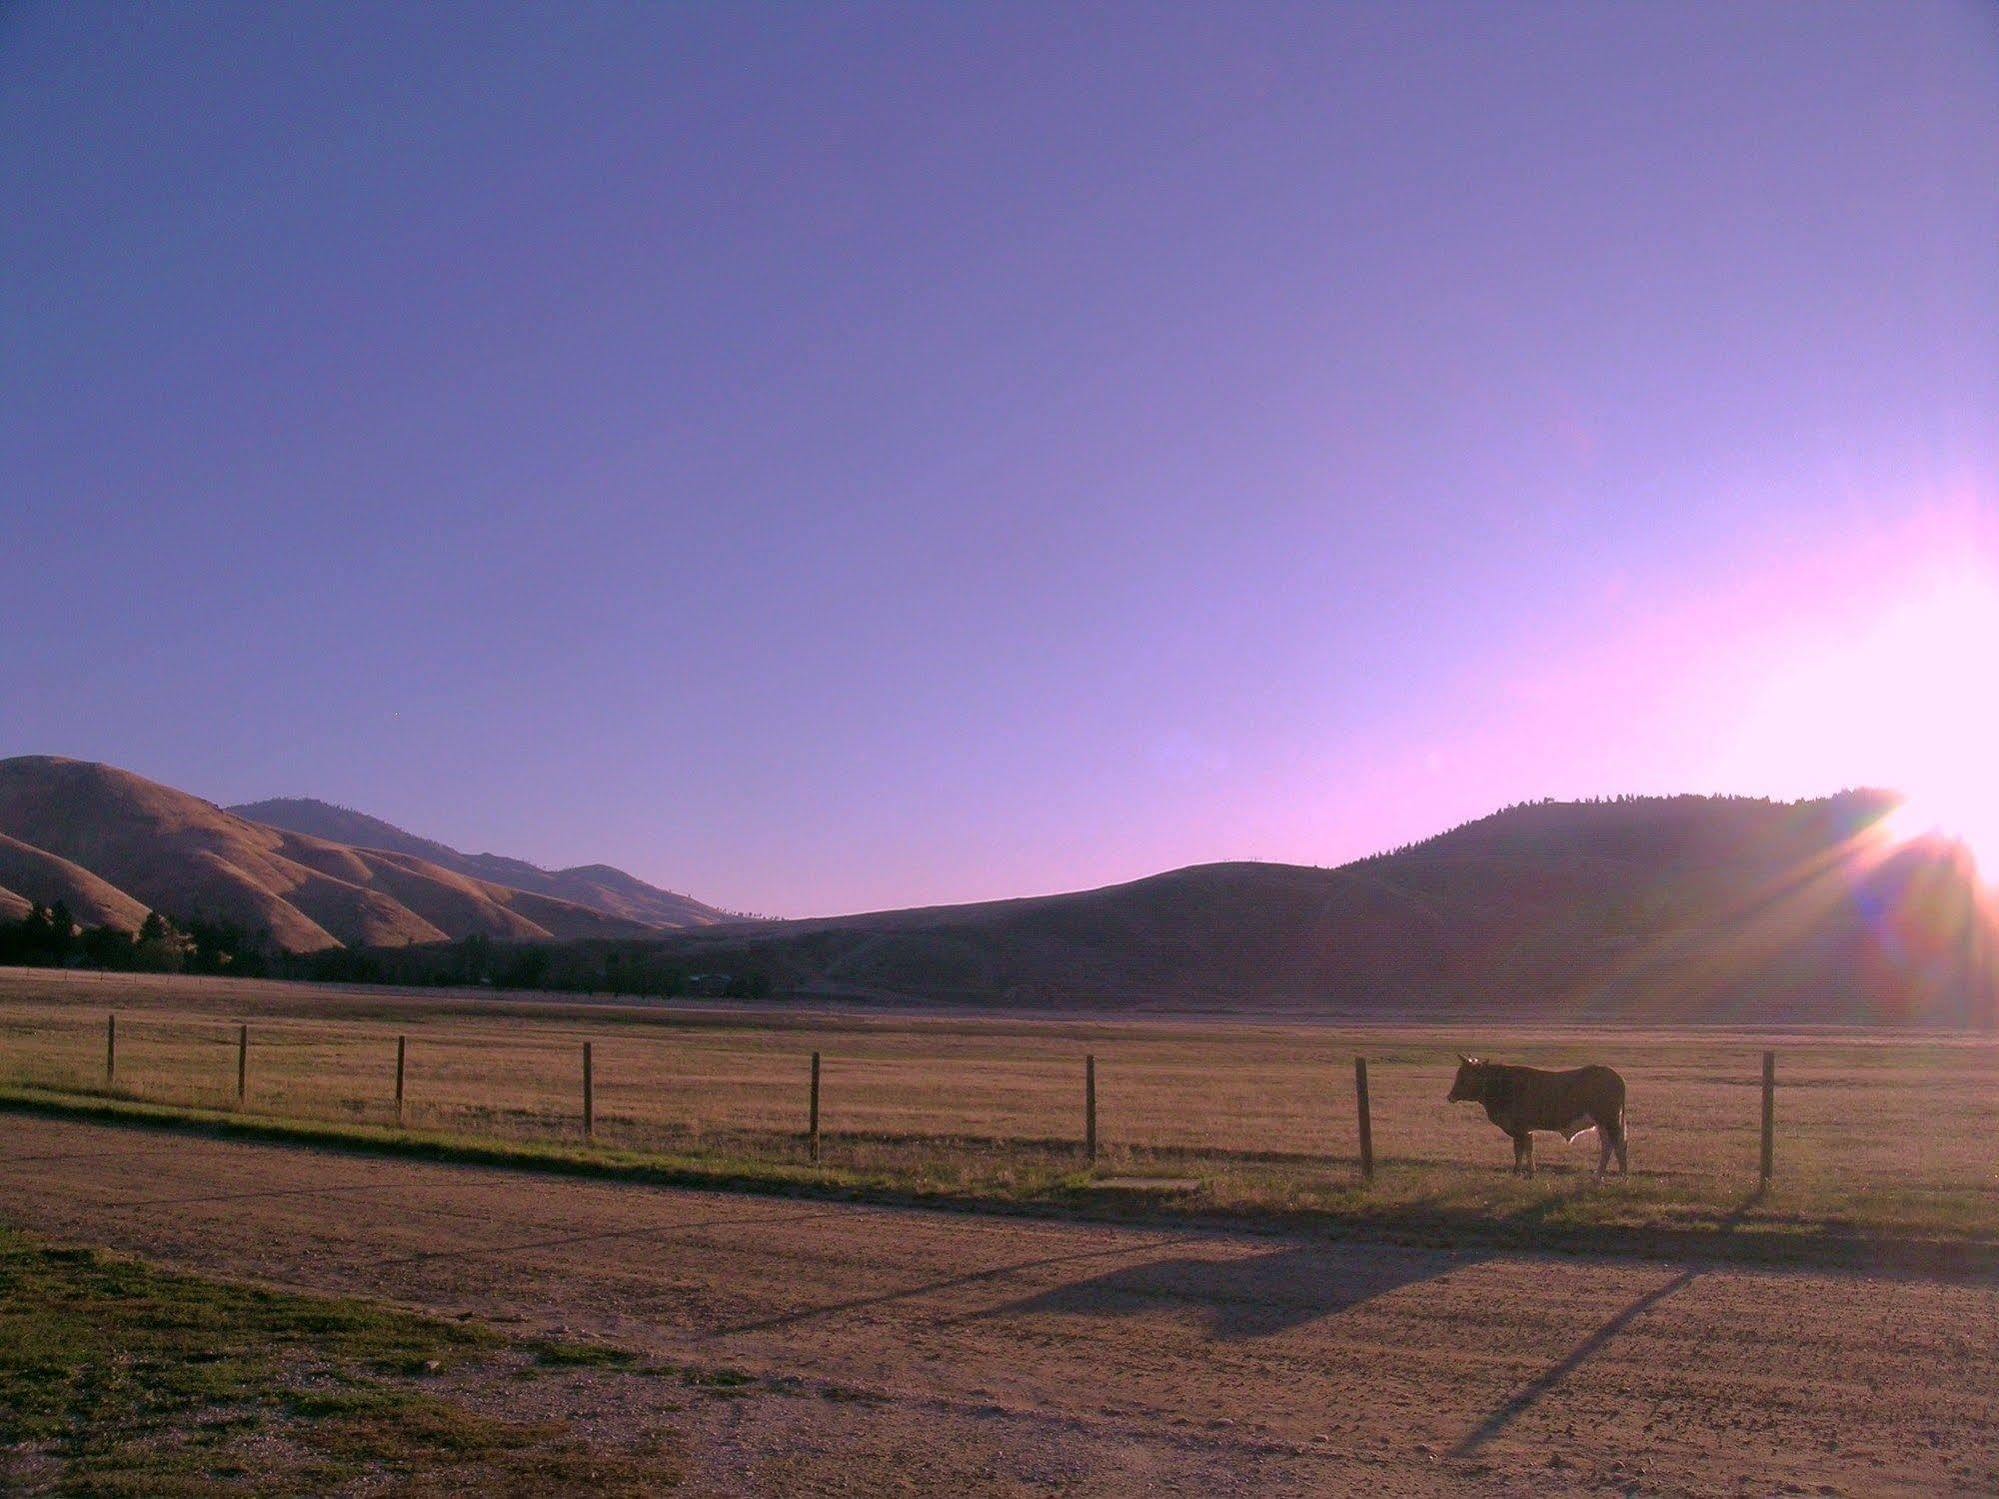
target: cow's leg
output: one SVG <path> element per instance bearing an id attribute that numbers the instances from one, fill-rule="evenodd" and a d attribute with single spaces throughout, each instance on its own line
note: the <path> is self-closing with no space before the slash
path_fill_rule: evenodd
<path id="1" fill-rule="evenodd" d="M 1613 1149 L 1613 1142 L 1616 1132 L 1612 1126 L 1599 1122 L 1597 1132 L 1599 1137 L 1600 1153 L 1595 1175 L 1599 1178 L 1605 1175 Z"/>
<path id="2" fill-rule="evenodd" d="M 1510 1136 L 1513 1147 L 1513 1173 L 1517 1175 L 1523 1171 L 1523 1137 L 1517 1133 Z"/>
<path id="3" fill-rule="evenodd" d="M 1534 1175 L 1533 1144 L 1531 1132 L 1523 1131 L 1516 1136 L 1516 1164 L 1523 1174 L 1530 1178 Z"/>

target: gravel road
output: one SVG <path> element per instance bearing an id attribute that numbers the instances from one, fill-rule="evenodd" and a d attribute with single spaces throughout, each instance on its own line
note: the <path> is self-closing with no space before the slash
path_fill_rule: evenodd
<path id="1" fill-rule="evenodd" d="M 577 1340 L 601 1338 L 688 1366 L 754 1375 L 753 1383 L 691 1396 L 679 1382 L 630 1380 L 612 1400 L 676 1406 L 697 1493 L 1436 1493 L 1919 1493 L 1999 1491 L 1999 1283 L 1608 1259 L 1437 1252 L 1252 1234 L 1071 1223 L 647 1188 L 10 1116 L 0 1123 L 0 1218 L 59 1239 L 104 1245 L 206 1273 L 375 1298 Z"/>

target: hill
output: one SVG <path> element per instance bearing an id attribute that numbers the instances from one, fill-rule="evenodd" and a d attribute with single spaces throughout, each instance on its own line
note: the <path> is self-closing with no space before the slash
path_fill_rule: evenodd
<path id="1" fill-rule="evenodd" d="M 108 925 L 135 932 L 147 913 L 145 906 L 80 866 L 14 838 L 0 834 L 0 916 L 16 920 L 36 903 L 52 905 L 61 900 L 77 921 L 85 926 Z M 34 891 L 32 899 L 17 894 L 18 889 Z"/>
<path id="2" fill-rule="evenodd" d="M 693 971 L 760 972 L 780 989 L 989 1002 L 1123 1005 L 1243 1002 L 1345 1012 L 1555 1013 L 1714 1020 L 1987 1022 L 1993 1014 L 1994 972 L 1986 896 L 1961 847 L 1938 842 L 1894 843 L 1880 825 L 1893 796 L 1859 791 L 1792 805 L 1747 798 L 1672 797 L 1519 806 L 1397 851 L 1331 870 L 1251 862 L 1197 866 L 1099 890 L 985 904 L 890 912 L 680 935 L 660 955 Z"/>
<path id="3" fill-rule="evenodd" d="M 306 953 L 343 945 L 395 947 L 481 934 L 498 940 L 537 941 L 648 935 L 654 929 L 565 901 L 466 876 L 409 854 L 358 848 L 249 821 L 198 798 L 110 766 L 41 755 L 0 761 L 0 888 L 28 901 L 66 900 L 80 920 L 134 928 L 149 908 L 180 918 L 205 917 L 232 921 L 251 931 L 267 931 L 278 948 Z"/>
<path id="4" fill-rule="evenodd" d="M 710 925 L 731 919 L 722 911 L 683 894 L 660 889 L 611 866 L 596 864 L 550 871 L 520 859 L 490 853 L 468 854 L 355 810 L 312 798 L 278 798 L 229 806 L 227 812 L 278 829 L 357 847 L 405 854 L 474 879 L 573 903 L 622 920 L 668 929 Z"/>
<path id="5" fill-rule="evenodd" d="M 638 989 L 677 973 L 748 977 L 777 993 L 1013 1005 L 1293 1008 L 1302 1012 L 1492 1014 L 1772 1022 L 1992 1024 L 1996 1006 L 1991 894 L 1958 844 L 1896 840 L 1883 822 L 1894 797 L 1865 791 L 1794 803 L 1694 796 L 1519 805 L 1404 848 L 1332 869 L 1261 863 L 1203 864 L 1101 889 L 1011 900 L 768 923 L 706 921 L 667 932 L 603 908 L 659 911 L 660 892 L 606 866 L 548 872 L 494 855 L 467 855 L 325 803 L 284 804 L 371 843 L 365 846 L 265 824 L 111 767 L 45 757 L 0 761 L 0 916 L 60 897 L 83 919 L 133 927 L 146 909 L 234 920 L 301 954 L 345 945 L 407 950 L 385 974 L 442 978 L 454 958 L 422 947 L 474 934 L 546 950 L 540 971 L 562 985 L 617 979 Z M 518 868 L 594 892 L 597 908 L 478 877 L 467 869 Z"/>

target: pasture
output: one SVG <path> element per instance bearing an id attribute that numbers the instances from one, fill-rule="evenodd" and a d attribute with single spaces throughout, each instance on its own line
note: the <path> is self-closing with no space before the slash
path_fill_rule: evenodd
<path id="1" fill-rule="evenodd" d="M 1296 1214 L 1438 1232 L 1481 1219 L 1532 1229 L 1999 1239 L 1999 1049 L 1990 1038 L 1931 1033 L 1473 1022 L 1323 1023 L 1172 1017 L 1062 1018 L 683 1005 L 673 1009 L 249 982 L 21 973 L 0 975 L 0 1083 L 235 1111 L 240 1024 L 249 1026 L 245 1115 L 394 1127 L 397 1038 L 407 1037 L 405 1127 L 452 1136 L 534 1143 L 583 1143 L 582 1048 L 592 1048 L 595 1150 L 806 1172 L 809 1055 L 822 1057 L 821 1170 L 829 1180 L 1020 1202 L 1133 1189 L 1148 1205 L 1239 1214 Z M 1510 1177 L 1511 1146 L 1475 1106 L 1445 1103 L 1459 1049 L 1550 1068 L 1609 1062 L 1630 1084 L 1631 1178 L 1594 1183 L 1595 1140 L 1542 1137 L 1535 1181 Z M 1775 1190 L 1757 1196 L 1763 1050 L 1777 1052 Z M 1353 1060 L 1369 1059 L 1375 1180 L 1359 1181 Z M 1085 1055 L 1096 1057 L 1099 1159 L 1083 1160 Z M 118 1013 L 116 1077 L 105 1080 L 106 1015 Z"/>

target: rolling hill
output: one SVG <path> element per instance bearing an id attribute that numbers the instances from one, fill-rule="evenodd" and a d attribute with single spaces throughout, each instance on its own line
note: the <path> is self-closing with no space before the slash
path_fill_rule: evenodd
<path id="1" fill-rule="evenodd" d="M 473 879 L 570 902 L 622 920 L 665 929 L 705 926 L 731 919 L 725 912 L 684 895 L 652 886 L 620 870 L 601 863 L 551 871 L 519 859 L 490 853 L 468 854 L 360 812 L 312 798 L 279 798 L 229 806 L 226 810 L 250 821 L 332 842 L 407 855 Z"/>
<path id="2" fill-rule="evenodd" d="M 1961 847 L 1935 841 L 1894 844 L 1878 826 L 1896 799 L 1884 793 L 1858 792 L 1793 805 L 1748 798 L 1671 797 L 1518 806 L 1409 847 L 1332 870 L 1252 862 L 1195 866 L 1097 891 L 683 934 L 662 945 L 662 956 L 694 971 L 761 972 L 781 990 L 1007 1003 L 1106 1005 L 1250 1003 L 1337 1012 L 1555 1013 L 1714 1020 L 1988 1023 L 1995 1011 L 1988 897 Z"/>
<path id="3" fill-rule="evenodd" d="M 37 902 L 43 904 L 66 903 L 75 919 L 85 926 L 108 925 L 135 931 L 148 912 L 142 904 L 80 866 L 17 839 L 0 834 L 0 915 L 16 920 Z M 18 895 L 16 890 L 32 890 L 33 898 Z"/>
<path id="4" fill-rule="evenodd" d="M 274 944 L 290 952 L 308 952 L 345 945 L 397 947 L 481 934 L 500 941 L 539 941 L 652 935 L 654 928 L 577 904 L 467 876 L 407 853 L 361 848 L 255 823 L 190 795 L 107 765 L 45 756 L 0 760 L 0 886 L 22 901 L 66 901 L 80 920 L 134 928 L 149 908 L 180 918 L 205 917 L 232 921 L 251 931 L 268 931 Z"/>
<path id="5" fill-rule="evenodd" d="M 134 927 L 146 909 L 230 918 L 301 954 L 347 945 L 404 952 L 386 972 L 443 977 L 427 946 L 473 934 L 547 948 L 550 979 L 589 985 L 612 972 L 752 975 L 780 994 L 1072 1007 L 1277 1008 L 1322 1013 L 1553 1014 L 1769 1022 L 1882 1022 L 1990 1026 L 1999 1012 L 1991 892 L 1958 844 L 1891 838 L 1883 820 L 1896 798 L 1870 791 L 1794 803 L 1694 796 L 1520 805 L 1401 849 L 1332 869 L 1261 863 L 1203 864 L 1093 891 L 785 922 L 742 923 L 601 866 L 551 872 L 493 855 L 467 855 L 325 803 L 282 803 L 284 816 L 370 840 L 366 846 L 263 823 L 112 767 L 43 756 L 0 761 L 0 914 L 17 914 L 25 902 L 64 899 L 81 919 Z M 479 877 L 482 869 L 593 895 L 597 907 Z M 700 921 L 667 931 L 619 911 Z"/>

